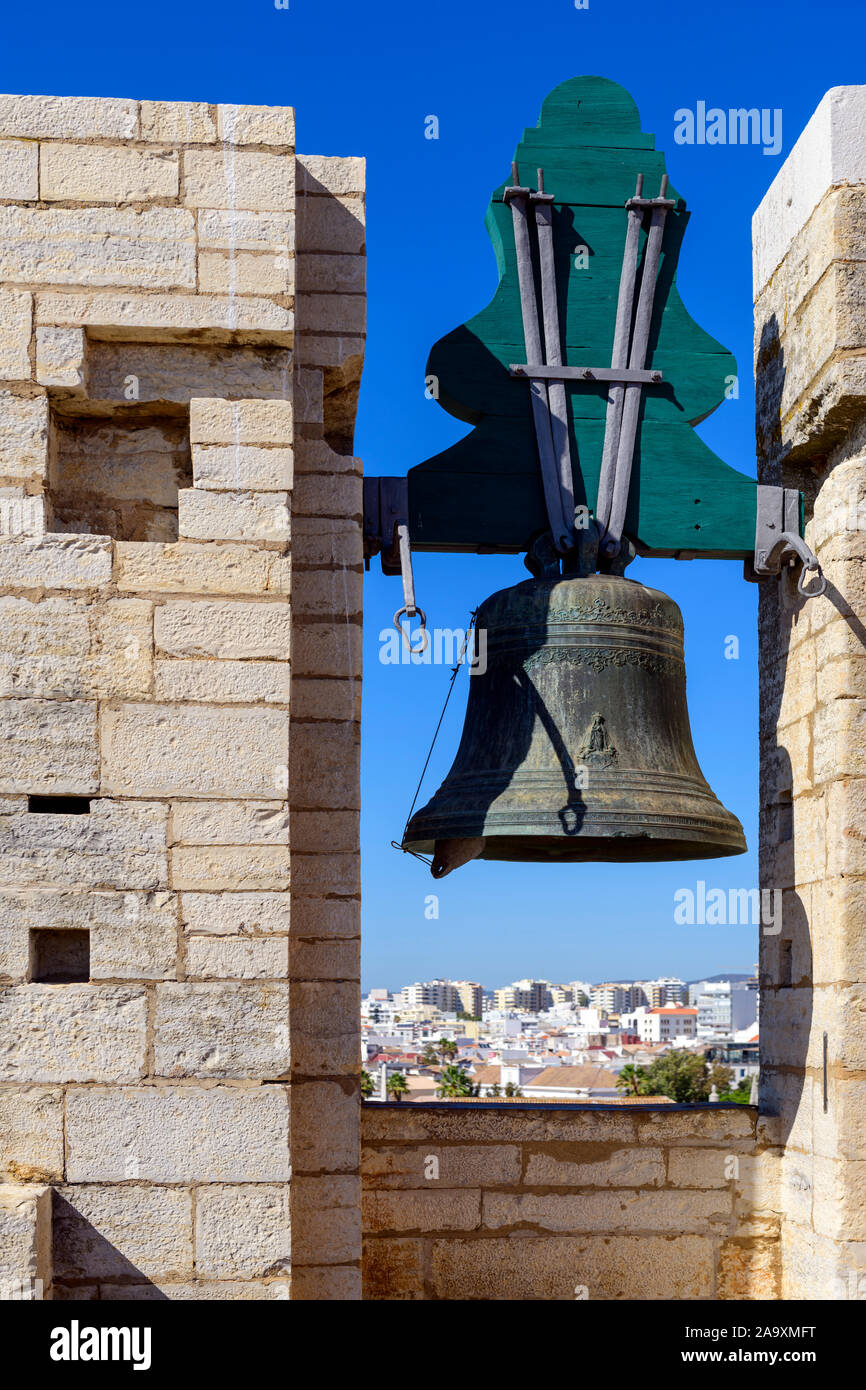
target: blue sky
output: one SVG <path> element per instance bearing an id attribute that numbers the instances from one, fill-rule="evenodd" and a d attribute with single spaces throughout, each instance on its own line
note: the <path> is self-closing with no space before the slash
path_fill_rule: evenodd
<path id="1" fill-rule="evenodd" d="M 434 3 L 291 0 L 287 11 L 266 0 L 233 3 L 65 4 L 44 0 L 6 13 L 0 75 L 2 90 L 295 105 L 300 152 L 367 156 L 369 339 L 355 447 L 370 474 L 399 474 L 461 436 L 465 429 L 424 396 L 423 374 L 430 345 L 486 305 L 496 285 L 494 257 L 482 224 L 490 192 L 506 175 L 514 146 L 551 88 L 572 75 L 598 72 L 630 90 L 692 214 L 679 266 L 679 292 L 693 317 L 737 355 L 741 391 L 700 428 L 706 441 L 737 469 L 754 473 L 750 216 L 825 90 L 863 80 L 864 11 L 853 3 L 731 3 L 712 7 L 676 0 L 654 7 L 636 0 L 593 0 L 579 11 L 572 0 L 438 0 Z M 447 669 L 391 666 L 378 662 L 379 635 L 400 603 L 399 581 L 372 570 L 366 584 L 363 841 L 365 984 L 391 986 L 442 974 L 497 985 L 526 974 L 560 980 L 746 971 L 756 959 L 756 930 L 748 927 L 677 927 L 673 920 L 673 892 L 702 878 L 711 887 L 756 885 L 757 731 L 755 588 L 742 582 L 740 562 L 636 563 L 628 573 L 673 595 L 684 612 L 691 721 L 698 757 L 713 788 L 744 824 L 751 851 L 738 859 L 655 866 L 470 864 L 436 885 L 423 865 L 394 851 L 447 687 Z M 457 627 L 484 596 L 526 576 L 519 557 L 424 555 L 416 557 L 417 596 L 434 626 Z M 678 146 L 673 141 L 674 112 L 703 100 L 708 106 L 782 109 L 782 153 L 773 159 L 754 146 Z M 462 673 L 421 797 L 428 798 L 450 765 L 462 724 L 467 681 Z M 424 139 L 425 116 L 439 117 L 439 140 Z M 723 656 L 727 636 L 740 637 L 739 661 Z M 439 919 L 424 916 L 429 893 L 439 894 Z"/>

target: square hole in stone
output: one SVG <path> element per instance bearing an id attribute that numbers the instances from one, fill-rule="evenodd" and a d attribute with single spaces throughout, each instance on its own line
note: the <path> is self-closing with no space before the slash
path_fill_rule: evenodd
<path id="1" fill-rule="evenodd" d="M 88 930 L 67 930 L 33 929 L 30 934 L 30 977 L 33 982 L 54 983 L 89 982 L 90 976 L 90 934 Z"/>
<path id="2" fill-rule="evenodd" d="M 116 407 L 111 414 L 94 415 L 68 413 L 69 407 L 52 409 L 48 492 L 50 523 L 52 532 L 107 535 L 125 541 L 175 541 L 178 535 L 178 490 L 193 485 L 187 410 L 159 414 L 153 407 Z"/>

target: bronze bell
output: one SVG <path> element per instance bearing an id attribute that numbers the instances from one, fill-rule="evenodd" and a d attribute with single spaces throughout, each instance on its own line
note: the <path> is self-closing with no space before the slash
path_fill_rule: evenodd
<path id="1" fill-rule="evenodd" d="M 741 823 L 717 800 L 701 773 L 693 747 L 686 700 L 682 616 L 676 603 L 663 593 L 621 576 L 595 574 L 584 577 L 533 579 L 493 594 L 477 611 L 479 670 L 472 675 L 463 734 L 454 764 L 434 798 L 411 818 L 403 842 L 405 848 L 434 855 L 432 873 L 438 878 L 473 858 L 520 861 L 652 861 L 720 857 L 746 851 Z"/>

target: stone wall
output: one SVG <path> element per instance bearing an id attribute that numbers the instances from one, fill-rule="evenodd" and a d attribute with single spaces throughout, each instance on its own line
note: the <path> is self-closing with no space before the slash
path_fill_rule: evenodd
<path id="1" fill-rule="evenodd" d="M 0 1055 L 0 1222 L 39 1227 L 30 1264 L 47 1289 L 45 1184 L 52 1188 L 54 1298 L 287 1298 L 291 1265 L 296 1266 L 295 1297 L 355 1297 L 359 1280 L 357 858 L 361 479 L 350 443 L 363 350 L 363 161 L 296 157 L 291 109 L 45 97 L 0 97 Z"/>
<path id="2" fill-rule="evenodd" d="M 761 886 L 783 892 L 782 932 L 761 937 L 761 1111 L 774 1118 L 783 1152 L 781 1177 L 783 1290 L 784 1298 L 862 1298 L 866 1283 L 866 1211 L 862 1198 L 866 1163 L 866 976 L 864 810 L 866 803 L 866 537 L 866 115 L 866 87 L 834 89 L 825 96 L 754 216 L 755 345 L 759 469 L 762 482 L 800 488 L 806 495 L 806 539 L 817 553 L 828 582 L 825 596 L 804 601 L 788 579 L 760 584 L 761 774 Z"/>
<path id="3" fill-rule="evenodd" d="M 432 1106 L 369 1103 L 362 1110 L 365 1298 L 457 1300 L 770 1299 L 779 1297 L 778 1152 L 752 1107 L 677 1107 L 473 1106 L 455 1102 Z"/>

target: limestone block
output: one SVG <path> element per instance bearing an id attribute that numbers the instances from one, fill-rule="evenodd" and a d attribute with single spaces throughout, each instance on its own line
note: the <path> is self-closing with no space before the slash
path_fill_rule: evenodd
<path id="1" fill-rule="evenodd" d="M 284 934 L 290 930 L 290 899 L 287 893 L 271 892 L 241 892 L 229 894 L 198 892 L 181 894 L 181 914 L 185 929 L 191 933 L 204 933 L 225 936 L 241 935 L 254 937 Z"/>
<path id="2" fill-rule="evenodd" d="M 193 333 L 205 335 L 212 342 L 261 342 L 290 346 L 293 339 L 293 312 L 268 299 L 248 297 L 238 298 L 191 294 L 70 294 L 55 291 L 37 294 L 36 321 L 40 324 L 91 326 L 99 329 L 101 337 L 116 340 L 183 342 Z M 133 213 L 116 213 L 116 217 L 134 217 Z M 183 256 L 186 265 L 187 248 L 184 243 Z"/>
<path id="3" fill-rule="evenodd" d="M 335 941 L 297 940 L 292 944 L 293 974 L 295 979 L 314 980 L 336 979 L 356 981 L 360 979 L 360 941 L 357 937 L 350 940 Z"/>
<path id="4" fill-rule="evenodd" d="M 361 157 L 344 157 L 316 156 L 297 154 L 298 188 L 305 193 L 322 193 L 334 195 L 363 194 L 365 189 L 366 161 Z"/>
<path id="5" fill-rule="evenodd" d="M 292 1263 L 322 1265 L 347 1263 L 359 1260 L 361 1249 L 361 1203 L 360 1180 L 356 1175 L 328 1175 L 316 1176 L 294 1176 L 292 1186 Z"/>
<path id="6" fill-rule="evenodd" d="M 293 731 L 292 795 L 294 804 L 307 808 L 358 809 L 360 797 L 357 730 L 353 723 L 332 724 L 324 722 L 297 726 Z"/>
<path id="7" fill-rule="evenodd" d="M 53 985 L 33 984 L 0 989 L 0 1080 L 26 1082 L 122 1082 L 136 1080 L 144 1074 L 146 1041 L 146 997 L 144 988 L 77 984 Z"/>
<path id="8" fill-rule="evenodd" d="M 866 933 L 856 929 L 856 924 L 866 919 L 866 880 L 848 877 L 836 878 L 828 876 L 824 883 L 813 888 L 810 918 L 812 928 L 815 980 L 822 983 L 843 980 L 866 982 Z"/>
<path id="9" fill-rule="evenodd" d="M 832 782 L 841 777 L 861 777 L 866 775 L 866 699 L 849 699 L 818 708 L 813 721 L 813 756 L 815 783 Z"/>
<path id="10" fill-rule="evenodd" d="M 154 1029 L 155 1074 L 166 1077 L 194 1076 L 258 1080 L 287 1077 L 290 1065 L 288 984 L 275 982 L 223 983 L 169 984 L 157 985 Z"/>
<path id="11" fill-rule="evenodd" d="M 179 185 L 178 160 L 174 153 L 144 151 L 132 148 L 48 143 L 40 147 L 40 196 L 43 201 L 66 201 L 119 204 L 177 197 Z"/>
<path id="12" fill-rule="evenodd" d="M 20 536 L 24 537 L 41 538 L 46 529 L 46 510 L 44 494 L 31 494 L 20 486 L 0 487 L 0 540 Z"/>
<path id="13" fill-rule="evenodd" d="M 674 1148 L 668 1152 L 668 1183 L 676 1187 L 703 1189 L 719 1189 L 728 1187 L 731 1181 L 729 1171 L 731 1156 L 727 1150 L 715 1149 Z"/>
<path id="14" fill-rule="evenodd" d="M 360 478 L 352 476 L 329 476 L 317 474 L 301 474 L 297 479 L 294 494 L 294 509 L 298 514 L 323 518 L 327 517 L 342 518 L 348 517 L 359 518 L 362 510 L 362 483 Z"/>
<path id="15" fill-rule="evenodd" d="M 10 699 L 3 702 L 4 738 L 0 744 L 0 790 L 6 793 L 23 792 L 63 792 L 82 795 L 97 790 L 96 706 L 89 702 L 79 701 L 59 702 L 28 699 Z"/>
<path id="16" fill-rule="evenodd" d="M 92 980 L 131 980 L 173 978 L 176 974 L 178 920 L 176 896 L 168 892 L 114 891 L 67 892 L 38 889 L 23 891 L 5 890 L 0 893 L 0 972 L 22 980 L 29 969 L 29 932 L 36 929 L 87 929 L 90 933 L 90 975 Z"/>
<path id="17" fill-rule="evenodd" d="M 362 1287 L 361 1270 L 356 1265 L 326 1266 L 294 1265 L 292 1273 L 292 1301 L 360 1301 L 362 1297 Z"/>
<path id="18" fill-rule="evenodd" d="M 324 1081 L 303 1079 L 292 1083 L 292 1152 L 295 1169 L 302 1172 L 357 1170 L 359 1165 L 359 1147 L 360 1097 L 357 1084 L 351 1081 Z M 321 1125 L 321 1116 L 327 1114 L 327 1126 Z"/>
<path id="19" fill-rule="evenodd" d="M 438 1192 L 442 1189 L 491 1187 L 501 1185 L 516 1187 L 521 1183 L 521 1149 L 517 1146 L 477 1145 L 460 1145 L 433 1150 L 428 1146 L 401 1146 L 372 1148 L 362 1152 L 362 1169 L 365 1190 L 418 1189 Z M 434 1180 L 428 1176 L 431 1156 L 438 1160 L 438 1175 Z M 543 1175 L 532 1179 L 526 1180 L 548 1185 Z"/>
<path id="20" fill-rule="evenodd" d="M 332 893 L 345 894 L 357 894 L 360 890 L 360 868 L 357 852 L 334 854 L 327 853 L 309 854 L 300 854 L 295 851 L 293 855 L 292 879 L 294 890 L 299 893 L 325 896 Z"/>
<path id="21" fill-rule="evenodd" d="M 193 1275 L 192 1196 L 188 1190 L 131 1185 L 99 1186 L 80 1184 L 58 1187 L 54 1215 L 54 1274 L 59 1280 L 90 1279 L 126 1279 L 133 1276 L 181 1278 Z"/>
<path id="22" fill-rule="evenodd" d="M 74 392 L 84 394 L 84 372 L 85 338 L 83 328 L 39 327 L 36 333 L 36 378 L 44 386 L 62 387 Z"/>
<path id="23" fill-rule="evenodd" d="M 290 295 L 293 290 L 294 260 L 289 258 L 287 252 L 279 251 L 275 255 L 238 252 L 228 256 L 215 252 L 201 252 L 199 256 L 199 287 L 202 292 L 219 294 Z"/>
<path id="24" fill-rule="evenodd" d="M 286 374 L 290 371 L 292 355 L 287 349 L 207 344 L 136 343 L 107 341 L 95 341 L 88 344 L 88 394 L 92 400 L 110 401 L 124 407 L 128 405 L 126 393 L 129 375 L 136 377 L 139 399 L 188 404 L 191 398 L 206 398 L 216 394 L 227 397 L 252 398 L 281 397 L 285 389 Z"/>
<path id="25" fill-rule="evenodd" d="M 362 1205 L 364 1230 L 370 1234 L 386 1231 L 436 1233 L 443 1231 L 469 1231 L 481 1229 L 481 1192 L 477 1188 L 465 1191 L 400 1191 L 364 1191 Z"/>
<path id="26" fill-rule="evenodd" d="M 288 846 L 256 845 L 252 846 L 219 846 L 177 847 L 171 851 L 172 885 L 179 890 L 210 891 L 235 889 L 273 891 L 288 887 L 290 879 L 290 860 Z"/>
<path id="27" fill-rule="evenodd" d="M 194 486 L 207 489 L 236 491 L 247 488 L 260 492 L 291 490 L 293 478 L 293 453 L 291 448 L 263 447 L 236 444 L 210 447 L 192 446 Z"/>
<path id="28" fill-rule="evenodd" d="M 195 1260 L 197 1273 L 207 1278 L 265 1277 L 289 1272 L 290 1265 L 289 1206 L 287 1185 L 247 1184 L 227 1187 L 211 1186 L 199 1188 L 195 1217 Z"/>
<path id="29" fill-rule="evenodd" d="M 501 1143 L 560 1142 L 570 1144 L 635 1145 L 637 1122 L 634 1114 L 613 1113 L 608 1107 L 595 1111 L 556 1112 L 546 1107 L 540 1107 L 534 1112 L 485 1109 L 473 1112 L 472 1141 L 478 1143 L 492 1142 Z M 401 1107 L 399 1113 L 378 1107 L 365 1109 L 362 1118 L 365 1143 L 427 1141 L 435 1143 L 466 1142 L 465 1114 L 459 1106 L 424 1112 L 414 1106 Z M 687 1122 L 696 1121 L 691 1130 L 692 1137 L 700 1130 L 696 1111 L 684 1117 Z M 670 1116 L 664 1116 L 665 1130 Z M 658 1142 L 657 1136 L 646 1143 Z"/>
<path id="30" fill-rule="evenodd" d="M 16 140 L 1 140 L 0 145 L 0 198 L 21 202 L 37 200 L 39 196 L 38 187 L 38 146 L 30 141 Z"/>
<path id="31" fill-rule="evenodd" d="M 29 350 L 32 320 L 32 296 L 26 292 L 3 289 L 0 293 L 0 380 L 26 381 L 31 377 Z M 3 445 L 4 455 L 12 452 L 9 443 L 4 438 Z M 0 142 L 0 167 L 2 167 L 3 146 Z M 21 476 L 17 468 L 10 476 Z M 4 394 L 1 399 L 5 402 L 8 398 Z"/>
<path id="32" fill-rule="evenodd" d="M 266 212 L 291 212 L 294 208 L 294 160 L 289 156 L 227 149 L 215 151 L 190 151 L 184 159 L 184 202 L 188 208 L 202 208 L 252 210 Z"/>
<path id="33" fill-rule="evenodd" d="M 0 206 L 0 275 L 1 279 L 39 284 L 62 284 L 88 286 L 127 286 L 139 289 L 182 289 L 195 287 L 195 226 L 190 212 L 177 208 L 157 208 L 139 212 L 113 209 L 34 209 Z"/>
<path id="34" fill-rule="evenodd" d="M 331 615 L 339 621 L 345 621 L 347 617 L 360 616 L 363 602 L 363 572 L 328 569 L 320 571 L 305 571 L 298 577 L 293 608 L 296 616 L 320 618 Z"/>
<path id="35" fill-rule="evenodd" d="M 297 982 L 292 989 L 292 1034 L 293 1062 L 299 1072 L 311 1076 L 334 1075 L 357 1075 L 360 1039 L 358 1018 L 359 990 L 356 982 Z"/>
<path id="36" fill-rule="evenodd" d="M 294 922 L 296 934 L 299 938 L 306 938 L 330 940 L 345 940 L 358 937 L 360 927 L 359 902 L 354 899 L 324 899 L 317 897 L 305 897 L 294 894 Z"/>
<path id="37" fill-rule="evenodd" d="M 290 609 L 285 602 L 252 603 L 236 602 L 184 601 L 168 601 L 157 608 L 154 615 L 154 640 L 158 653 L 178 657 L 213 657 L 225 660 L 268 659 L 287 661 L 289 657 Z"/>
<path id="38" fill-rule="evenodd" d="M 141 101 L 141 138 L 148 142 L 174 144 L 205 143 L 215 142 L 217 138 L 216 126 L 211 107 L 205 102 Z"/>
<path id="39" fill-rule="evenodd" d="M 348 682 L 341 679 L 296 679 L 292 680 L 292 701 L 293 717 L 298 720 L 317 718 L 336 721 L 355 720 L 360 719 L 361 689 L 359 681 Z"/>
<path id="40" fill-rule="evenodd" d="M 0 599 L 0 691 L 3 695 L 84 698 L 100 695 L 132 697 L 149 694 L 151 682 L 151 604 L 137 600 L 110 600 L 104 605 L 90 605 L 80 599 L 47 598 L 39 601 L 9 596 Z"/>
<path id="41" fill-rule="evenodd" d="M 844 1162 L 816 1155 L 814 1159 L 812 1204 L 811 1213 L 815 1231 L 823 1235 L 839 1241 L 849 1240 L 866 1241 L 866 1161 L 850 1161 Z"/>
<path id="42" fill-rule="evenodd" d="M 338 334 L 326 335 L 311 332 L 305 335 L 303 347 L 304 360 L 312 365 L 328 369 L 338 369 L 347 380 L 360 380 L 365 347 L 364 338 Z"/>
<path id="43" fill-rule="evenodd" d="M 297 307 L 299 324 L 304 332 L 325 333 L 364 334 L 366 325 L 366 297 L 362 294 L 341 294 L 332 293 L 305 293 L 300 295 Z"/>
<path id="44" fill-rule="evenodd" d="M 178 494 L 178 522 L 181 535 L 185 538 L 208 540 L 220 539 L 275 542 L 287 542 L 290 534 L 289 494 L 284 492 L 260 492 L 247 491 L 211 493 L 194 489 L 181 489 Z"/>
<path id="45" fill-rule="evenodd" d="M 244 210 L 201 209 L 197 212 L 198 240 L 200 250 L 223 250 L 238 254 L 245 251 L 268 251 L 288 257 L 293 250 L 295 237 L 294 213 L 275 213 Z"/>
<path id="46" fill-rule="evenodd" d="M 515 1195 L 485 1191 L 483 1197 L 484 1226 L 491 1229 L 528 1224 L 534 1227 L 558 1232 L 571 1231 L 658 1230 L 674 1232 L 704 1232 L 708 1225 L 726 1226 L 730 1219 L 731 1198 L 729 1193 L 677 1192 L 661 1191 L 650 1193 L 622 1190 L 615 1193 L 597 1192 L 588 1194 L 543 1196 L 529 1193 Z"/>
<path id="47" fill-rule="evenodd" d="M 342 295 L 363 294 L 366 287 L 366 262 L 364 257 L 358 255 L 316 254 L 308 253 L 299 257 L 296 275 L 298 293 L 333 293 Z"/>
<path id="48" fill-rule="evenodd" d="M 228 400 L 220 398 L 203 398 L 190 400 L 190 440 L 193 446 L 198 445 L 268 444 L 285 446 L 291 444 L 293 433 L 293 409 L 291 399 L 267 400 Z"/>
<path id="49" fill-rule="evenodd" d="M 189 937 L 187 944 L 186 975 L 190 979 L 283 979 L 287 977 L 289 962 L 287 938 L 261 938 L 194 935 Z"/>
<path id="50" fill-rule="evenodd" d="M 270 145 L 294 148 L 295 124 L 294 109 L 290 107 L 281 107 L 222 104 L 217 107 L 218 139 L 230 144 L 243 145 Z"/>
<path id="51" fill-rule="evenodd" d="M 192 1283 L 167 1282 L 132 1285 L 119 1285 L 103 1284 L 100 1289 L 100 1298 L 104 1301 L 152 1301 L 164 1299 L 174 1301 L 288 1301 L 290 1297 L 290 1281 L 283 1279 L 271 1279 L 266 1281 L 244 1280 L 218 1281 L 199 1281 Z"/>
<path id="52" fill-rule="evenodd" d="M 317 854 L 326 848 L 332 852 L 349 852 L 358 849 L 360 817 L 356 811 L 317 811 L 295 809 L 292 818 L 292 847 L 297 853 Z"/>
<path id="53" fill-rule="evenodd" d="M 335 623 L 308 623 L 297 626 L 293 633 L 292 652 L 293 670 L 302 676 L 337 677 L 344 681 L 361 678 L 361 629 L 359 624 L 348 622 L 338 627 Z"/>
<path id="54" fill-rule="evenodd" d="M 291 675 L 288 663 L 268 661 L 169 660 L 156 662 L 154 674 L 155 682 L 155 695 L 158 700 L 253 704 L 263 702 L 273 704 L 288 704 L 290 700 Z"/>
<path id="55" fill-rule="evenodd" d="M 288 725 L 284 713 L 269 709 L 135 704 L 102 711 L 103 785 L 108 794 L 145 796 L 266 797 L 286 787 L 288 752 Z"/>
<path id="56" fill-rule="evenodd" d="M 324 386 L 322 369 L 298 367 L 294 375 L 294 391 L 297 399 L 296 414 L 298 420 L 308 425 L 323 425 Z M 334 455 L 325 441 L 298 438 L 297 448 L 301 464 L 305 469 L 311 465 L 309 461 L 315 450 L 317 459 L 324 454 L 328 460 L 328 465 L 338 469 L 339 465 L 336 461 L 340 456 Z"/>
<path id="57" fill-rule="evenodd" d="M 166 829 L 168 808 L 160 803 L 93 800 L 89 814 L 35 814 L 15 812 L 0 817 L 0 839 L 4 848 L 0 863 L 0 882 L 5 887 L 116 888 L 130 891 L 164 889 L 167 885 Z M 58 704 L 59 710 L 71 707 Z"/>
<path id="58" fill-rule="evenodd" d="M 364 200 L 360 196 L 326 197 L 303 196 L 299 199 L 297 218 L 297 247 L 300 252 L 311 251 L 358 255 L 365 251 L 366 243 Z"/>
<path id="59" fill-rule="evenodd" d="M 132 100 L 88 97 L 2 95 L 0 99 L 0 136 L 64 140 L 85 139 L 132 140 L 137 133 L 138 103 Z"/>
<path id="60" fill-rule="evenodd" d="M 0 1176 L 3 1182 L 51 1182 L 61 1178 L 63 1171 L 63 1094 L 60 1089 L 32 1086 L 0 1089 L 0 1134 L 2 1141 L 0 1148 Z"/>
<path id="61" fill-rule="evenodd" d="M 42 479 L 46 474 L 48 439 L 48 412 L 47 399 L 44 393 L 31 397 L 18 396 L 7 390 L 0 389 L 0 477 L 19 479 Z M 29 341 L 29 326 L 26 335 Z"/>
<path id="62" fill-rule="evenodd" d="M 67 1097 L 68 1182 L 121 1182 L 128 1179 L 130 1169 L 137 1171 L 139 1180 L 161 1183 L 195 1182 L 202 1183 L 285 1182 L 289 1176 L 288 1127 L 288 1088 L 274 1085 L 250 1087 L 220 1086 L 206 1087 L 161 1085 L 120 1088 L 89 1087 L 71 1090 Z"/>
<path id="63" fill-rule="evenodd" d="M 613 1148 L 608 1155 L 595 1161 L 581 1161 L 579 1151 L 573 1159 L 566 1159 L 558 1152 L 535 1151 L 529 1154 L 523 1181 L 527 1186 L 549 1187 L 658 1187 L 665 1183 L 665 1169 L 663 1153 L 658 1149 L 627 1148 L 623 1149 Z M 485 1180 L 482 1185 L 487 1188 L 490 1184 Z"/>
<path id="64" fill-rule="evenodd" d="M 421 1300 L 425 1298 L 424 1243 L 419 1239 L 381 1238 L 364 1238 L 362 1267 L 363 1277 L 363 1299 L 367 1301 L 388 1300 Z"/>
<path id="65" fill-rule="evenodd" d="M 288 807 L 286 801 L 270 801 L 252 802 L 177 802 L 172 808 L 172 839 L 175 844 L 198 845 L 287 845 L 289 833 Z"/>
<path id="66" fill-rule="evenodd" d="M 112 544 L 108 537 L 82 536 L 49 536 L 36 539 L 5 540 L 0 546 L 0 589 L 30 590 L 36 588 L 81 590 L 101 587 L 110 580 L 112 565 Z"/>
<path id="67" fill-rule="evenodd" d="M 39 1185 L 8 1184 L 0 1186 L 0 1299 L 36 1300 L 47 1298 L 52 1276 L 51 1188 Z"/>
<path id="68" fill-rule="evenodd" d="M 244 545 L 187 543 L 134 543 L 118 542 L 116 581 L 119 589 L 161 592 L 184 591 L 192 593 L 249 594 L 262 593 L 273 588 L 272 581 L 280 556 Z"/>

